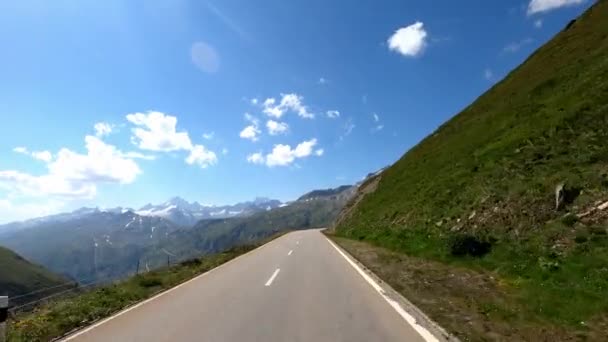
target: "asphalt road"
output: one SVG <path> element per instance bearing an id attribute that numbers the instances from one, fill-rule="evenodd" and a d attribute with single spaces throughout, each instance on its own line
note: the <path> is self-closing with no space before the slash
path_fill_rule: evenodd
<path id="1" fill-rule="evenodd" d="M 65 340 L 74 341 L 258 341 L 262 342 L 275 341 L 425 341 L 349 263 L 318 230 L 291 232 L 252 252 L 142 304 L 73 335 Z"/>

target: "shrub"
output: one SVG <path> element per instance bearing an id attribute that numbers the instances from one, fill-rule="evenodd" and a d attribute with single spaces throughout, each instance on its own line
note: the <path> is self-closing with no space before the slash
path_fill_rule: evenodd
<path id="1" fill-rule="evenodd" d="M 463 256 L 467 255 L 475 257 L 480 257 L 490 252 L 492 244 L 489 242 L 481 240 L 473 235 L 463 234 L 452 236 L 449 240 L 449 245 L 450 253 L 454 256 Z"/>
<path id="2" fill-rule="evenodd" d="M 574 224 L 578 221 L 578 217 L 576 215 L 570 214 L 568 214 L 561 218 L 562 223 L 567 226 L 570 227 L 574 226 Z"/>
<path id="3" fill-rule="evenodd" d="M 184 266 L 189 266 L 187 267 L 193 266 L 197 266 L 201 264 L 202 263 L 200 259 L 196 258 L 191 259 L 185 260 L 179 263 L 181 264 L 179 265 Z"/>
<path id="4" fill-rule="evenodd" d="M 139 280 L 138 278 L 138 283 L 140 286 L 148 288 L 149 287 L 159 286 L 163 285 L 163 283 L 161 279 L 157 277 L 153 276 L 140 276 Z"/>
<path id="5" fill-rule="evenodd" d="M 576 235 L 574 239 L 575 242 L 581 244 L 581 243 L 585 243 L 588 239 L 586 235 L 587 234 L 580 233 Z"/>

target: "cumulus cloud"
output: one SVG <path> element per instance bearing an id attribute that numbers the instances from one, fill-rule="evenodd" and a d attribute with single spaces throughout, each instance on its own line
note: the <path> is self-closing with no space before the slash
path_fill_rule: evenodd
<path id="1" fill-rule="evenodd" d="M 248 139 L 255 142 L 259 139 L 258 137 L 261 132 L 258 127 L 257 125 L 253 124 L 248 126 L 247 126 L 240 132 L 239 136 L 244 139 Z"/>
<path id="2" fill-rule="evenodd" d="M 98 183 L 112 183 L 127 184 L 132 183 L 141 172 L 140 168 L 132 159 L 125 157 L 125 154 L 114 147 L 105 143 L 95 136 L 85 136 L 86 154 L 82 154 L 63 148 L 58 152 L 55 159 L 47 163 L 48 173 L 40 176 L 36 176 L 13 170 L 0 171 L 0 185 L 17 194 L 36 197 L 50 195 L 79 198 L 92 198 L 96 193 Z"/>
<path id="3" fill-rule="evenodd" d="M 302 142 L 293 149 L 290 145 L 282 144 L 278 144 L 274 146 L 271 152 L 264 156 L 262 152 L 258 152 L 247 155 L 247 162 L 254 164 L 264 164 L 269 167 L 282 166 L 287 166 L 293 163 L 297 159 L 305 158 L 312 155 L 320 156 L 323 155 L 323 149 L 313 150 L 317 143 L 317 139 L 313 139 Z"/>
<path id="4" fill-rule="evenodd" d="M 52 154 L 48 151 L 35 151 L 31 153 L 31 156 L 35 159 L 46 162 L 50 162 L 52 159 Z"/>
<path id="5" fill-rule="evenodd" d="M 133 113 L 126 116 L 127 120 L 136 126 L 132 131 L 131 141 L 141 149 L 158 152 L 185 151 L 190 151 L 189 155 L 185 160 L 187 164 L 191 165 L 196 164 L 204 168 L 217 163 L 217 155 L 212 151 L 207 150 L 203 145 L 194 145 L 186 131 L 178 132 L 176 128 L 177 124 L 177 117 L 158 112 L 151 111 L 146 113 Z M 132 153 L 122 155 L 130 158 L 153 159 L 155 157 Z M 213 139 L 214 132 L 202 134 L 204 139 Z"/>
<path id="6" fill-rule="evenodd" d="M 586 1 L 584 0 L 531 0 L 528 6 L 527 12 L 529 16 L 530 15 L 538 13 L 550 11 L 556 9 L 563 7 L 577 5 Z"/>
<path id="7" fill-rule="evenodd" d="M 201 136 L 206 140 L 212 140 L 214 137 L 215 133 L 213 132 L 207 132 L 209 133 L 205 133 Z"/>
<path id="8" fill-rule="evenodd" d="M 263 164 L 265 160 L 264 157 L 261 152 L 256 152 L 258 153 L 253 153 L 247 156 L 247 160 L 249 163 L 258 164 Z"/>
<path id="9" fill-rule="evenodd" d="M 279 122 L 272 120 L 268 120 L 266 124 L 266 126 L 270 135 L 274 135 L 283 134 L 287 132 L 289 127 L 287 123 Z"/>
<path id="10" fill-rule="evenodd" d="M 217 164 L 217 157 L 214 152 L 207 149 L 202 145 L 194 145 L 190 152 L 189 156 L 185 160 L 188 165 L 196 164 L 202 168 L 205 168 L 209 166 Z"/>
<path id="11" fill-rule="evenodd" d="M 270 167 L 279 166 L 286 166 L 290 164 L 295 161 L 295 159 L 308 157 L 312 154 L 314 146 L 318 143 L 316 139 L 310 139 L 312 140 L 305 141 L 299 144 L 293 149 L 288 145 L 279 144 L 274 146 L 272 152 L 266 155 L 266 165 Z"/>
<path id="12" fill-rule="evenodd" d="M 113 125 L 110 124 L 105 122 L 99 122 L 94 124 L 95 135 L 98 137 L 102 137 L 110 134 L 113 130 Z"/>
<path id="13" fill-rule="evenodd" d="M 287 94 L 281 94 L 281 99 L 278 103 L 275 98 L 268 98 L 262 103 L 263 107 L 263 112 L 267 115 L 278 119 L 282 117 L 286 112 L 290 111 L 295 112 L 299 117 L 311 119 L 314 118 L 314 114 L 308 111 L 308 109 L 303 103 L 303 97 L 297 94 L 293 93 Z"/>
<path id="14" fill-rule="evenodd" d="M 328 110 L 326 113 L 327 117 L 331 118 L 333 118 L 331 119 L 340 117 L 340 112 L 336 110 Z"/>
<path id="15" fill-rule="evenodd" d="M 421 22 L 417 22 L 406 27 L 399 28 L 395 33 L 388 38 L 388 43 L 389 49 L 408 57 L 414 57 L 420 55 L 424 50 L 427 44 L 426 41 L 428 35 L 424 28 L 424 24 Z"/>
<path id="16" fill-rule="evenodd" d="M 259 101 L 257 98 L 252 98 L 250 101 L 251 104 L 253 105 L 257 105 Z"/>
<path id="17" fill-rule="evenodd" d="M 50 162 L 53 158 L 52 154 L 48 151 L 44 150 L 45 151 L 31 151 L 31 152 L 25 147 L 19 146 L 21 147 L 15 147 L 12 152 L 23 154 L 30 156 L 35 159 L 38 160 L 46 162 Z"/>
<path id="18" fill-rule="evenodd" d="M 220 58 L 218 54 L 214 48 L 210 45 L 204 42 L 195 42 L 191 47 L 191 59 L 194 65 L 201 70 L 208 73 L 214 73 L 218 71 L 220 66 Z"/>
<path id="19" fill-rule="evenodd" d="M 154 151 L 166 152 L 180 150 L 189 150 L 193 147 L 191 141 L 187 132 L 176 132 L 177 117 L 166 114 L 160 112 L 152 111 L 147 113 L 133 113 L 126 116 L 127 120 L 138 127 L 132 129 L 133 136 L 132 140 L 140 149 Z"/>

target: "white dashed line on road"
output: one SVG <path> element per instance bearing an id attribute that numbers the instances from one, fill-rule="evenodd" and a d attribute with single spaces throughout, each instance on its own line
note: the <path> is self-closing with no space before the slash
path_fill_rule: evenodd
<path id="1" fill-rule="evenodd" d="M 288 252 L 288 256 L 290 256 L 292 254 L 293 250 L 291 250 Z"/>
<path id="2" fill-rule="evenodd" d="M 266 286 L 270 286 L 280 271 L 280 270 L 281 269 L 277 268 L 272 275 L 268 280 L 265 285 Z"/>

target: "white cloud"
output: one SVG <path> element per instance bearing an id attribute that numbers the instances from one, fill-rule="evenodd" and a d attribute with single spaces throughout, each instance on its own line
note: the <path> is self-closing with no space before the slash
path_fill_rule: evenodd
<path id="1" fill-rule="evenodd" d="M 38 217 L 45 216 L 57 213 L 66 205 L 63 202 L 55 200 L 36 201 L 23 203 L 15 203 L 14 201 L 6 199 L 0 199 L 0 224 L 27 219 L 33 217 Z"/>
<path id="2" fill-rule="evenodd" d="M 543 24 L 543 20 L 542 19 L 538 19 L 534 21 L 534 27 L 537 28 L 542 28 Z"/>
<path id="3" fill-rule="evenodd" d="M 80 154 L 63 147 L 57 154 L 55 160 L 47 163 L 48 173 L 40 176 L 36 176 L 13 170 L 0 171 L 0 186 L 16 194 L 34 197 L 50 195 L 63 197 L 84 198 L 91 198 L 95 196 L 98 183 L 112 183 L 127 184 L 132 183 L 141 172 L 139 166 L 132 160 L 125 157 L 123 152 L 117 150 L 114 146 L 106 144 L 95 136 L 85 136 L 86 154 Z"/>
<path id="4" fill-rule="evenodd" d="M 191 47 L 191 59 L 194 65 L 201 70 L 208 73 L 214 73 L 218 71 L 220 66 L 220 58 L 218 54 L 214 48 L 208 44 L 204 42 L 195 42 Z"/>
<path id="5" fill-rule="evenodd" d="M 487 67 L 484 71 L 483 75 L 486 80 L 492 80 L 494 75 L 492 70 L 488 68 Z"/>
<path id="6" fill-rule="evenodd" d="M 324 149 L 318 149 L 315 151 L 315 155 L 318 156 L 322 156 L 324 153 Z"/>
<path id="7" fill-rule="evenodd" d="M 46 162 L 50 162 L 52 159 L 52 154 L 48 151 L 33 151 L 31 154 L 32 157 L 38 160 L 40 160 Z"/>
<path id="8" fill-rule="evenodd" d="M 372 116 L 375 123 L 375 125 L 371 130 L 372 133 L 378 132 L 384 128 L 384 125 L 380 123 L 380 118 L 377 113 L 372 113 Z"/>
<path id="9" fill-rule="evenodd" d="M 258 126 L 259 120 L 250 114 L 249 113 L 245 113 L 244 116 L 245 120 L 252 123 L 253 124 Z"/>
<path id="10" fill-rule="evenodd" d="M 258 153 L 254 153 L 247 156 L 247 160 L 249 163 L 258 164 L 263 164 L 265 159 L 264 158 L 261 152 L 256 152 Z"/>
<path id="11" fill-rule="evenodd" d="M 303 103 L 303 97 L 299 95 L 294 93 L 288 94 L 281 94 L 281 101 L 277 104 L 276 98 L 267 98 L 263 103 L 263 112 L 267 115 L 278 119 L 282 117 L 286 112 L 291 111 L 295 112 L 299 116 L 303 118 L 307 118 L 311 119 L 314 118 L 314 114 L 309 112 L 307 108 Z"/>
<path id="12" fill-rule="evenodd" d="M 142 149 L 153 151 L 161 151 L 166 152 L 180 150 L 188 150 L 192 149 L 192 144 L 187 132 L 176 132 L 177 118 L 160 112 L 151 111 L 146 114 L 142 113 L 133 113 L 126 116 L 127 120 L 138 127 L 132 129 L 134 136 L 130 139 Z"/>
<path id="13" fill-rule="evenodd" d="M 223 148 L 222 150 L 222 154 L 225 155 L 226 155 L 230 152 L 229 151 L 227 148 Z"/>
<path id="14" fill-rule="evenodd" d="M 378 124 L 380 125 L 376 125 L 372 130 L 373 133 L 378 132 L 384 128 L 384 125 L 382 124 Z"/>
<path id="15" fill-rule="evenodd" d="M 21 147 L 15 147 L 13 150 L 13 152 L 24 154 L 28 154 L 28 151 L 26 147 L 19 146 Z"/>
<path id="16" fill-rule="evenodd" d="M 331 118 L 333 118 L 331 119 L 340 117 L 340 112 L 336 110 L 328 110 L 326 113 L 327 117 Z"/>
<path id="17" fill-rule="evenodd" d="M 584 0 L 531 0 L 528 6 L 527 11 L 528 15 L 544 12 L 568 6 L 572 6 L 580 4 L 586 1 Z"/>
<path id="18" fill-rule="evenodd" d="M 503 52 L 505 52 L 514 53 L 518 51 L 524 46 L 532 43 L 533 39 L 528 37 L 521 40 L 521 41 L 509 43 L 508 45 L 503 48 Z"/>
<path id="19" fill-rule="evenodd" d="M 195 164 L 199 165 L 201 168 L 205 168 L 209 166 L 217 164 L 217 157 L 214 152 L 207 149 L 202 145 L 194 145 L 190 152 L 189 156 L 185 159 L 186 163 L 190 165 Z"/>
<path id="20" fill-rule="evenodd" d="M 102 137 L 110 134 L 113 130 L 113 125 L 110 124 L 105 122 L 99 122 L 94 124 L 95 135 L 98 137 Z"/>
<path id="21" fill-rule="evenodd" d="M 253 105 L 257 105 L 259 101 L 257 98 L 252 98 L 250 101 L 251 104 Z"/>
<path id="22" fill-rule="evenodd" d="M 19 146 L 21 147 L 15 147 L 12 152 L 23 154 L 30 156 L 35 159 L 38 160 L 46 162 L 50 162 L 53 158 L 52 154 L 48 151 L 31 151 L 31 152 L 25 147 Z"/>
<path id="23" fill-rule="evenodd" d="M 323 78 L 325 77 L 320 77 L 318 81 L 318 83 L 322 85 L 327 83 L 328 82 L 327 79 Z"/>
<path id="24" fill-rule="evenodd" d="M 344 123 L 343 128 L 343 133 L 339 138 L 340 140 L 344 140 L 345 137 L 351 134 L 354 128 L 356 127 L 352 120 L 352 118 L 350 118 Z"/>
<path id="25" fill-rule="evenodd" d="M 257 125 L 253 124 L 248 126 L 247 126 L 239 133 L 240 137 L 244 139 L 248 139 L 255 142 L 259 139 L 258 136 L 261 132 L 258 127 Z"/>
<path id="26" fill-rule="evenodd" d="M 265 162 L 268 167 L 281 166 L 286 166 L 292 163 L 297 159 L 301 158 L 305 158 L 313 154 L 313 147 L 317 144 L 317 140 L 313 138 L 310 140 L 302 142 L 292 149 L 291 146 L 282 144 L 274 145 L 272 152 L 268 154 L 264 158 L 260 152 L 249 155 L 247 159 L 250 163 L 261 164 Z M 323 154 L 322 149 L 315 151 L 315 155 L 319 156 Z"/>
<path id="27" fill-rule="evenodd" d="M 210 133 L 205 133 L 201 136 L 206 140 L 212 140 L 214 137 L 215 133 L 214 132 L 208 132 Z"/>
<path id="28" fill-rule="evenodd" d="M 137 152 L 133 152 L 129 151 L 131 152 L 120 152 L 120 154 L 119 155 L 124 158 L 135 159 L 151 160 L 155 160 L 156 158 L 156 156 L 152 155 L 147 155 Z"/>
<path id="29" fill-rule="evenodd" d="M 420 55 L 426 46 L 426 39 L 428 35 L 424 28 L 424 24 L 421 22 L 417 22 L 409 26 L 400 28 L 388 39 L 389 49 L 398 52 L 404 56 L 413 57 Z"/>
<path id="30" fill-rule="evenodd" d="M 283 134 L 287 132 L 289 127 L 288 124 L 282 122 L 278 122 L 273 120 L 268 120 L 266 124 L 266 126 L 270 135 L 274 135 Z"/>

